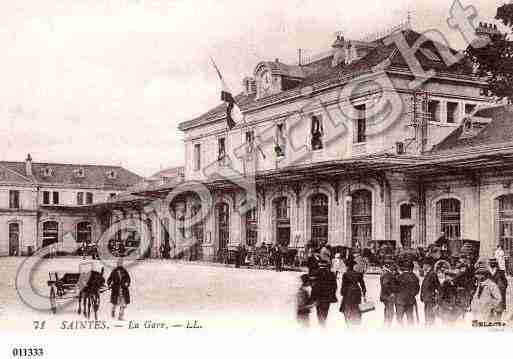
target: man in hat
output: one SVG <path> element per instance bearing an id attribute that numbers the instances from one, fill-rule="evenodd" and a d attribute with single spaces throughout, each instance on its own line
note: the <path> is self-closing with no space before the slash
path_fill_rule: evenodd
<path id="1" fill-rule="evenodd" d="M 328 314 L 331 303 L 337 303 L 336 293 L 337 287 L 337 282 L 335 274 L 330 271 L 330 266 L 328 261 L 321 260 L 319 263 L 319 267 L 312 285 L 311 299 L 316 305 L 316 310 L 319 324 L 324 327 Z"/>
<path id="2" fill-rule="evenodd" d="M 457 318 L 463 318 L 466 311 L 468 311 L 472 297 L 475 287 L 474 282 L 475 282 L 473 269 L 468 258 L 466 256 L 462 256 L 459 261 L 456 265 L 455 273 L 453 281 L 456 288 L 455 314 Z"/>
<path id="3" fill-rule="evenodd" d="M 131 280 L 130 276 L 128 272 L 123 266 L 123 259 L 119 258 L 117 262 L 117 266 L 113 270 L 110 275 L 107 281 L 107 285 L 111 288 L 111 304 L 113 305 L 111 314 L 114 319 L 116 313 L 116 309 L 119 305 L 119 311 L 118 320 L 124 320 L 124 312 L 126 307 L 130 302 L 130 297 L 129 288 Z"/>
<path id="4" fill-rule="evenodd" d="M 381 289 L 380 294 L 380 300 L 384 305 L 384 322 L 387 327 L 391 325 L 394 317 L 394 311 L 395 297 L 398 290 L 397 267 L 394 261 L 391 257 L 386 257 L 384 261 L 383 272 L 380 278 Z"/>
<path id="5" fill-rule="evenodd" d="M 488 322 L 494 319 L 492 313 L 500 308 L 502 298 L 498 286 L 490 279 L 491 274 L 484 262 L 479 262 L 475 272 L 475 276 L 478 282 L 478 286 L 472 300 L 472 311 L 474 319 L 480 322 Z"/>
<path id="6" fill-rule="evenodd" d="M 438 279 L 439 285 L 438 298 L 437 302 L 439 310 L 439 314 L 441 319 L 444 324 L 452 324 L 457 317 L 454 315 L 456 303 L 456 287 L 453 281 L 454 275 L 451 271 L 450 263 L 445 260 L 440 260 L 434 264 L 436 265 L 434 269 Z"/>
<path id="7" fill-rule="evenodd" d="M 422 283 L 421 292 L 420 298 L 424 305 L 425 322 L 426 326 L 431 326 L 434 324 L 436 317 L 435 309 L 437 304 L 440 287 L 440 283 L 437 274 L 434 269 L 434 260 L 431 258 L 426 258 L 423 264 L 425 269 L 426 274 Z"/>
<path id="8" fill-rule="evenodd" d="M 406 315 L 409 324 L 414 325 L 414 317 L 413 313 L 416 305 L 416 296 L 420 290 L 419 280 L 413 272 L 414 265 L 412 261 L 405 259 L 399 263 L 400 273 L 398 277 L 398 291 L 396 297 L 396 310 L 397 322 L 402 325 L 403 323 L 403 317 Z"/>
<path id="9" fill-rule="evenodd" d="M 494 319 L 500 322 L 502 315 L 506 310 L 506 296 L 508 283 L 504 271 L 499 270 L 497 258 L 492 258 L 489 260 L 490 274 L 490 278 L 498 287 L 501 294 L 501 302 L 499 308 L 496 310 L 494 310 Z"/>

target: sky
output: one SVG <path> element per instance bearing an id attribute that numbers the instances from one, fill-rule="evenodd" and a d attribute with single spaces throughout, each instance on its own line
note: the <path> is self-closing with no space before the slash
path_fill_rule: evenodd
<path id="1" fill-rule="evenodd" d="M 0 160 L 22 161 L 29 152 L 36 162 L 120 165 L 146 177 L 161 169 L 184 164 L 183 136 L 177 127 L 180 122 L 194 118 L 220 102 L 220 84 L 208 57 L 213 57 L 227 82 L 234 92 L 242 91 L 242 77 L 252 74 L 257 62 L 277 59 L 287 63 L 296 63 L 298 49 L 312 53 L 328 50 L 338 30 L 350 39 L 360 39 L 369 34 L 387 29 L 406 19 L 410 10 L 413 28 L 418 31 L 439 30 L 447 36 L 452 47 L 460 49 L 465 47 L 462 37 L 445 23 L 453 0 L 390 0 L 386 1 L 312 0 L 203 1 L 161 0 L 16 0 L 0 2 L 0 46 L 3 50 L 0 56 L 0 153 Z M 461 4 L 475 6 L 478 12 L 477 21 L 489 21 L 495 14 L 497 6 L 507 0 L 477 0 Z"/>

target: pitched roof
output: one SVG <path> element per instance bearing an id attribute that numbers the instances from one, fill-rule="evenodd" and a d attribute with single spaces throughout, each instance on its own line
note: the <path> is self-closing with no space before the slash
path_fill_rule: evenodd
<path id="1" fill-rule="evenodd" d="M 172 167 L 161 170 L 149 177 L 151 179 L 159 179 L 163 177 L 166 178 L 172 178 L 183 175 L 184 167 L 182 166 L 178 166 L 180 167 Z"/>
<path id="2" fill-rule="evenodd" d="M 361 74 L 372 71 L 376 67 L 388 59 L 390 68 L 400 68 L 409 71 L 408 65 L 395 43 L 385 44 L 384 38 L 375 41 L 376 47 L 372 49 L 363 57 L 347 65 L 342 63 L 336 66 L 332 66 L 333 54 L 303 66 L 292 66 L 277 62 L 260 62 L 266 64 L 271 64 L 276 73 L 294 73 L 296 76 L 301 69 L 302 82 L 295 88 L 262 98 L 257 99 L 255 94 L 247 95 L 241 93 L 235 97 L 236 102 L 243 111 L 252 109 L 278 100 L 285 99 L 299 95 L 302 87 L 307 86 L 314 86 L 329 83 L 337 84 L 348 80 Z M 428 40 L 421 45 L 422 51 L 415 52 L 416 58 L 425 70 L 434 69 L 443 73 L 472 75 L 471 68 L 466 61 L 462 61 L 450 67 L 446 65 L 433 40 Z M 179 124 L 179 129 L 182 130 L 225 118 L 226 104 L 222 103 L 198 117 Z M 404 37 L 409 46 L 413 46 L 419 38 L 424 35 L 412 30 L 402 30 Z M 447 48 L 442 43 L 437 46 Z M 456 50 L 449 49 L 454 55 Z"/>
<path id="3" fill-rule="evenodd" d="M 0 177 L 0 182 L 28 183 L 32 183 L 52 185 L 70 185 L 86 187 L 118 187 L 125 188 L 134 184 L 142 180 L 140 176 L 119 166 L 92 165 L 72 164 L 46 163 L 32 163 L 32 176 L 26 175 L 26 166 L 25 162 L 0 161 L 0 169 L 9 176 Z M 79 169 L 83 169 L 84 173 L 83 178 L 76 174 Z M 45 169 L 50 169 L 52 175 L 44 176 Z M 108 176 L 114 170 L 115 177 Z"/>
<path id="4" fill-rule="evenodd" d="M 448 154 L 456 152 L 460 152 L 470 148 L 482 146 L 501 146 L 501 144 L 513 142 L 513 106 L 509 105 L 501 105 L 488 107 L 477 110 L 473 116 L 491 119 L 491 122 L 484 127 L 481 131 L 474 136 L 470 137 L 461 137 L 463 130 L 463 123 L 432 149 L 431 153 L 436 154 Z"/>

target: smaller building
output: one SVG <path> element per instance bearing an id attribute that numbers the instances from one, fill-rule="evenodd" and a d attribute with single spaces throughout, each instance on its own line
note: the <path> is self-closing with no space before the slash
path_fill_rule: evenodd
<path id="1" fill-rule="evenodd" d="M 142 180 L 140 176 L 119 166 L 43 163 L 34 162 L 29 154 L 24 162 L 0 161 L 0 234 L 0 255 L 23 255 L 28 254 L 44 246 L 60 241 L 65 233 L 72 233 L 78 242 L 91 242 L 101 231 L 97 217 L 87 207 L 95 203 L 105 202 Z"/>

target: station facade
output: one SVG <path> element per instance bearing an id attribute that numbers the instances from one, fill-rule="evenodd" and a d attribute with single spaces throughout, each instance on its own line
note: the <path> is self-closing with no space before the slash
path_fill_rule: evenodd
<path id="1" fill-rule="evenodd" d="M 397 247 L 425 247 L 436 240 L 442 232 L 449 238 L 480 240 L 482 256 L 491 256 L 497 244 L 503 244 L 508 254 L 513 250 L 513 113 L 511 107 L 495 105 L 481 91 L 488 85 L 464 61 L 448 66 L 444 58 L 451 50 L 436 42 L 422 40 L 419 33 L 406 28 L 399 30 L 410 47 L 420 42 L 415 58 L 425 71 L 433 70 L 432 75 L 420 81 L 396 43 L 378 39 L 371 41 L 352 41 L 338 35 L 329 51 L 293 65 L 274 60 L 258 62 L 252 75 L 243 79 L 244 91 L 234 97 L 244 119 L 231 129 L 227 125 L 227 104 L 221 104 L 202 115 L 178 125 L 184 136 L 185 156 L 183 169 L 173 170 L 173 178 L 155 179 L 127 190 L 141 178 L 133 177 L 128 181 L 94 187 L 106 198 L 93 203 L 46 208 L 40 204 L 41 187 L 27 182 L 24 210 L 2 215 L 3 227 L 23 216 L 23 238 L 36 238 L 29 243 L 37 249 L 44 245 L 44 218 L 72 218 L 69 227 L 78 234 L 77 223 L 88 217 L 95 227 L 93 241 L 108 227 L 124 219 L 135 218 L 145 225 L 151 236 L 150 256 L 159 257 L 163 242 L 173 242 L 171 256 L 179 256 L 184 253 L 195 259 L 216 260 L 228 248 L 241 245 L 256 246 L 265 243 L 304 249 L 309 242 L 364 248 L 377 241 L 394 241 Z M 189 187 L 193 182 L 207 189 L 212 202 L 209 206 Z M 105 197 L 113 190 L 124 191 L 111 198 Z M 171 202 L 159 201 L 178 191 Z M 192 239 L 183 245 L 175 240 L 180 237 Z M 191 218 L 198 215 L 202 221 L 191 223 Z"/>

